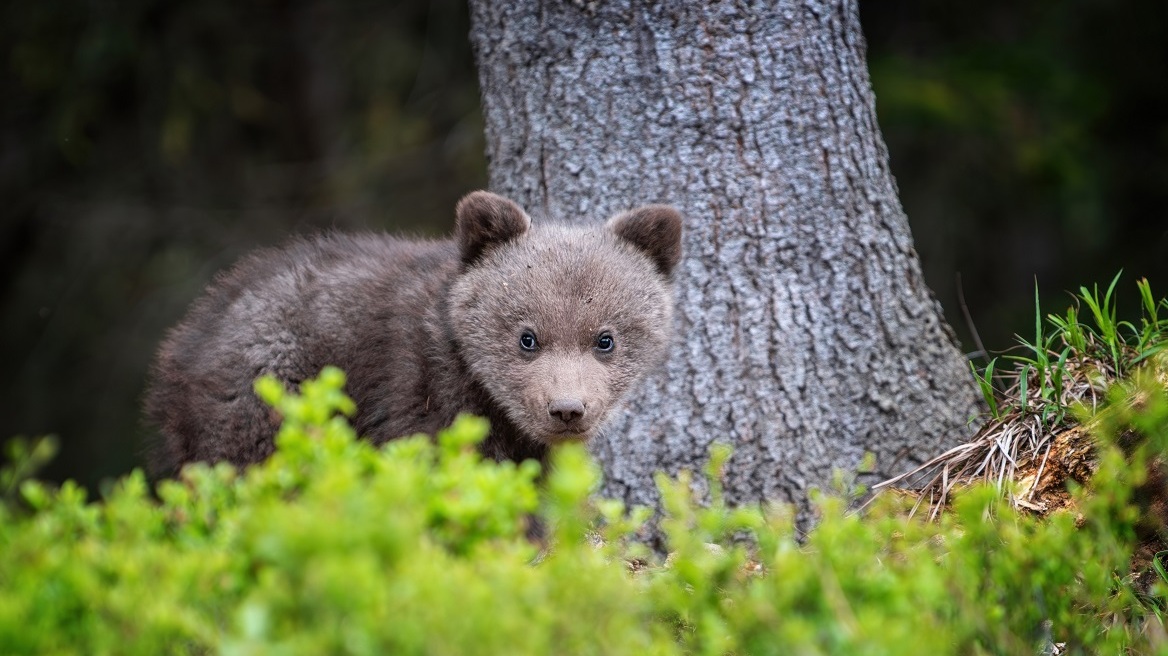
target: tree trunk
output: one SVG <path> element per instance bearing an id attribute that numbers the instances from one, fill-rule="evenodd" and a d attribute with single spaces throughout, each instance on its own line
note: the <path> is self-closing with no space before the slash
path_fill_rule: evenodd
<path id="1" fill-rule="evenodd" d="M 483 96 L 491 188 L 515 198 L 538 218 L 596 222 L 623 208 L 651 202 L 673 203 L 686 215 L 685 254 L 679 273 L 675 348 L 668 366 L 632 398 L 627 410 L 593 446 L 606 471 L 606 493 L 636 504 L 656 501 L 652 472 L 700 468 L 712 443 L 725 440 L 736 447 L 724 481 L 729 501 L 780 499 L 802 502 L 809 487 L 828 485 L 834 468 L 855 471 L 866 451 L 876 454 L 876 477 L 898 473 L 964 438 L 979 402 L 966 364 L 922 275 L 877 123 L 855 2 L 740 2 L 605 0 L 472 0 L 472 32 Z"/>

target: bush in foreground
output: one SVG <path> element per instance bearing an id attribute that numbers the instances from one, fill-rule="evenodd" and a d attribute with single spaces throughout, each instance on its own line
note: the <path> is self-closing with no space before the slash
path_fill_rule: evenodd
<path id="1" fill-rule="evenodd" d="M 720 500 L 716 472 L 729 453 L 715 450 L 705 505 L 694 502 L 690 477 L 660 478 L 669 559 L 660 558 L 631 538 L 649 514 L 593 497 L 599 471 L 581 448 L 563 448 L 542 482 L 536 465 L 482 462 L 473 447 L 487 430 L 481 419 L 463 418 L 435 440 L 417 436 L 377 448 L 356 439 L 342 415 L 351 409 L 340 372 L 329 370 L 295 396 L 268 380 L 257 389 L 286 416 L 275 457 L 242 473 L 223 465 L 188 467 L 177 481 L 162 482 L 154 496 L 141 472 L 124 477 L 101 501 L 87 502 L 83 489 L 68 483 L 57 489 L 21 477 L 36 451 L 19 451 L 0 479 L 11 492 L 0 508 L 0 653 L 154 654 L 159 653 L 285 654 L 482 653 L 924 654 L 1141 652 L 1164 648 L 1160 589 L 1135 591 L 1127 582 L 1137 520 L 1131 489 L 1142 481 L 1146 459 L 1168 447 L 1168 403 L 1161 385 L 1139 388 L 1139 404 L 1120 403 L 1110 424 L 1129 435 L 1124 448 L 1100 447 L 1101 466 L 1090 491 L 1080 490 L 1079 515 L 1057 514 L 1041 521 L 1016 513 L 990 488 L 961 492 L 937 523 L 909 520 L 896 496 L 884 495 L 862 515 L 846 514 L 844 501 L 826 495 L 816 501 L 823 517 L 814 531 L 798 540 L 786 506 L 728 509 Z M 525 537 L 533 512 L 547 518 L 550 548 L 542 551 Z M 1134 430 L 1147 439 L 1134 451 L 1127 445 Z"/>

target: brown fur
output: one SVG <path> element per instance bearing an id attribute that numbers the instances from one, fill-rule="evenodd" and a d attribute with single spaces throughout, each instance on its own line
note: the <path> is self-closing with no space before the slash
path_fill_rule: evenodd
<path id="1" fill-rule="evenodd" d="M 648 206 L 613 217 L 604 230 L 552 225 L 534 227 L 519 205 L 494 194 L 476 191 L 459 202 L 454 241 L 409 241 L 382 235 L 329 234 L 254 253 L 217 278 L 161 345 L 146 402 L 147 414 L 164 435 L 155 468 L 164 475 L 193 460 L 228 461 L 241 466 L 264 459 L 272 453 L 276 419 L 251 390 L 254 378 L 268 373 L 293 386 L 332 363 L 348 372 L 347 391 L 357 403 L 356 430 L 377 444 L 401 435 L 440 430 L 462 411 L 484 415 L 493 426 L 482 451 L 494 459 L 544 459 L 549 446 L 563 440 L 591 438 L 625 392 L 665 355 L 671 322 L 672 302 L 669 278 L 680 256 L 681 216 L 667 206 Z M 535 338 L 536 351 L 520 347 L 525 330 Z M 601 334 L 613 337 L 611 353 L 602 350 Z"/>

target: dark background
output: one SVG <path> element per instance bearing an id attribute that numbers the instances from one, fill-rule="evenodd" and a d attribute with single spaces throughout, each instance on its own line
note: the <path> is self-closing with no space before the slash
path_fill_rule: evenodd
<path id="1" fill-rule="evenodd" d="M 328 228 L 381 228 L 423 234 L 447 232 L 458 196 L 486 184 L 484 147 L 465 7 L 460 0 L 394 2 L 363 0 L 50 0 L 0 5 L 0 437 L 56 433 L 63 451 L 47 474 L 93 484 L 137 465 L 148 432 L 138 413 L 145 374 L 159 338 L 213 274 L 250 248 L 278 242 L 290 233 Z M 927 277 L 967 349 L 975 351 L 956 296 L 959 272 L 967 305 L 987 348 L 1002 351 L 1033 326 L 1033 285 L 1037 278 L 1046 310 L 1062 310 L 1079 284 L 1107 283 L 1122 267 L 1120 313 L 1137 309 L 1135 279 L 1145 275 L 1160 295 L 1168 289 L 1168 6 L 1162 0 L 946 3 L 923 0 L 880 0 L 861 6 L 881 126 Z"/>

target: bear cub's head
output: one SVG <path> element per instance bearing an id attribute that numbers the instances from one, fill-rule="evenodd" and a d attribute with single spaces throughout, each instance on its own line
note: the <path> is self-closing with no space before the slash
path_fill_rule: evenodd
<path id="1" fill-rule="evenodd" d="M 460 355 L 493 402 L 525 436 L 545 444 L 592 438 L 617 402 L 647 372 L 664 359 L 671 331 L 673 299 L 671 277 L 681 255 L 681 215 L 670 206 L 648 205 L 611 217 L 602 229 L 560 225 L 532 226 L 529 216 L 513 201 L 481 190 L 467 195 L 457 206 L 456 237 L 463 269 L 452 288 L 449 306 L 453 333 Z"/>

